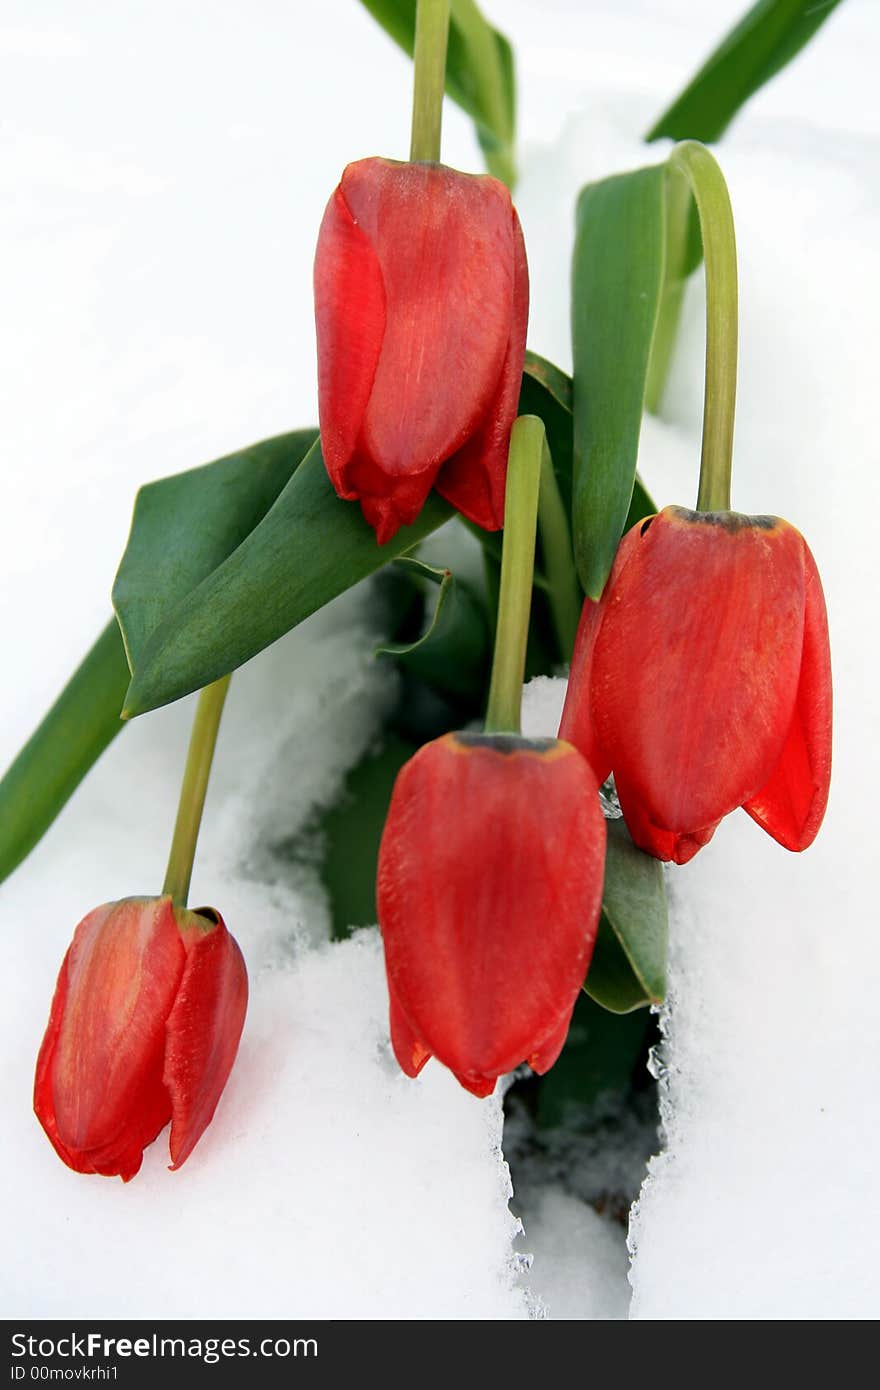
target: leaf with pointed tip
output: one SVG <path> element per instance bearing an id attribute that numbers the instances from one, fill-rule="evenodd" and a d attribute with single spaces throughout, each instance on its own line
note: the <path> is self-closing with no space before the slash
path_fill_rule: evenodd
<path id="1" fill-rule="evenodd" d="M 412 577 L 412 582 L 422 586 L 426 583 L 438 586 L 437 598 L 426 627 L 419 637 L 410 642 L 389 642 L 379 647 L 376 653 L 391 656 L 434 688 L 450 696 L 479 696 L 485 686 L 489 662 L 489 634 L 485 613 L 477 595 L 465 581 L 456 578 L 449 569 L 438 568 L 413 557 L 402 556 L 394 564 Z"/>
<path id="2" fill-rule="evenodd" d="M 709 143 L 718 140 L 746 101 L 796 56 L 835 9 L 840 0 L 758 0 L 709 57 L 686 88 L 656 122 L 645 138 L 650 141 L 665 137 L 680 140 L 691 138 Z"/>
<path id="3" fill-rule="evenodd" d="M 579 195 L 572 284 L 573 386 L 573 469 L 572 514 L 574 551 L 582 588 L 593 599 L 600 598 L 629 515 L 635 483 L 638 448 L 650 358 L 664 279 L 665 237 L 665 165 L 659 165 L 612 177 L 586 186 Z"/>
<path id="4" fill-rule="evenodd" d="M 0 782 L 0 881 L 13 871 L 39 841 L 96 760 L 122 728 L 120 713 L 129 678 L 129 669 L 117 621 L 112 619 Z"/>
<path id="5" fill-rule="evenodd" d="M 339 500 L 328 479 L 319 442 L 315 442 L 265 515 L 232 552 L 171 606 L 140 649 L 125 704 L 124 717 L 131 717 L 174 701 L 234 670 L 334 598 L 417 543 L 452 515 L 452 508 L 435 495 L 430 496 L 415 524 L 400 529 L 390 542 L 380 548 L 356 504 Z"/>
<path id="6" fill-rule="evenodd" d="M 662 868 L 659 862 L 634 846 L 622 820 L 607 821 L 608 834 L 601 923 L 593 957 L 584 988 L 595 1001 L 614 1013 L 625 1013 L 650 1004 L 659 1004 L 665 998 L 668 927 L 666 899 Z"/>
<path id="7" fill-rule="evenodd" d="M 113 598 L 132 671 L 137 666 L 148 639 L 179 602 L 232 553 L 267 513 L 317 438 L 317 430 L 309 429 L 276 436 L 210 463 L 141 487 L 136 498 L 130 536 L 114 582 Z"/>

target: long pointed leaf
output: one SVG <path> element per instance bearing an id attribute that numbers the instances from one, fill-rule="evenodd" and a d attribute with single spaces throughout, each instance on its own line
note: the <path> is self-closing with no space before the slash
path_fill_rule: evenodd
<path id="1" fill-rule="evenodd" d="M 680 140 L 691 138 L 708 143 L 718 139 L 747 100 L 796 56 L 835 9 L 840 0 L 759 0 L 712 53 L 686 88 L 657 121 L 645 138 L 649 141 L 664 137 Z"/>
<path id="2" fill-rule="evenodd" d="M 137 495 L 129 540 L 114 582 L 113 598 L 132 671 L 138 663 L 147 639 L 180 601 L 229 556 L 264 517 L 316 439 L 318 430 L 310 429 L 277 436 L 205 465 L 142 487 Z"/>
<path id="3" fill-rule="evenodd" d="M 318 442 L 310 450 L 268 512 L 232 554 L 171 609 L 146 642 L 136 664 L 123 715 L 128 718 L 180 698 L 237 668 L 322 606 L 417 543 L 451 516 L 453 508 L 432 494 L 415 524 L 402 528 L 388 544 L 379 548 L 357 505 L 339 500 L 328 479 Z"/>
<path id="4" fill-rule="evenodd" d="M 129 679 L 129 669 L 117 621 L 111 620 L 33 735 L 17 756 L 0 783 L 0 881 L 7 876 L 28 855 L 56 817 L 85 775 L 122 727 L 120 713 Z"/>
<path id="5" fill-rule="evenodd" d="M 582 586 L 589 597 L 600 598 L 631 508 L 649 363 L 664 279 L 665 235 L 665 166 L 659 165 L 587 185 L 579 195 L 572 289 L 574 455 L 572 509 L 574 550 Z"/>

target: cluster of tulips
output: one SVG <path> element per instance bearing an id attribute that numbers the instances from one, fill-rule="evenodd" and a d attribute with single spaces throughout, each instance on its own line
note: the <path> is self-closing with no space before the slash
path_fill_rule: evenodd
<path id="1" fill-rule="evenodd" d="M 558 739 L 524 739 L 515 717 L 488 720 L 486 732 L 452 732 L 422 747 L 397 778 L 378 859 L 377 902 L 387 966 L 392 1047 L 404 1073 L 414 1077 L 433 1054 L 477 1097 L 491 1094 L 498 1077 L 525 1061 L 544 1073 L 560 1054 L 593 951 L 602 897 L 605 831 L 598 786 L 612 774 L 634 844 L 659 859 L 683 864 L 707 844 L 723 817 L 740 806 L 782 846 L 801 851 L 813 841 L 824 813 L 830 776 L 831 690 L 827 624 L 819 575 L 803 537 L 780 518 L 668 506 L 625 534 L 602 598 L 584 602 Z M 328 473 L 339 496 L 359 504 L 380 545 L 415 519 L 433 487 L 478 527 L 507 531 L 505 494 L 526 340 L 528 280 L 522 233 L 508 191 L 496 178 L 461 174 L 433 161 L 398 163 L 372 157 L 348 166 L 321 225 L 315 265 L 321 443 Z M 172 892 L 99 907 L 79 925 L 62 967 L 36 1075 L 35 1110 L 60 1157 L 77 1171 L 134 1176 L 145 1148 L 170 1119 L 172 1167 L 183 1163 L 210 1120 L 235 1058 L 246 1010 L 247 980 L 241 954 L 216 911 L 189 911 Z"/>

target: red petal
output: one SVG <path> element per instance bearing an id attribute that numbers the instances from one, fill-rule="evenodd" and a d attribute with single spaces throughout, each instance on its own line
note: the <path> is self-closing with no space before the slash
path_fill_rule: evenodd
<path id="1" fill-rule="evenodd" d="M 413 1079 L 418 1075 L 432 1055 L 422 1044 L 410 1026 L 389 984 L 390 1022 L 390 1036 L 395 1057 L 404 1073 Z"/>
<path id="2" fill-rule="evenodd" d="M 170 1104 L 161 1080 L 165 1022 L 183 969 L 184 950 L 167 900 L 131 899 L 97 908 L 79 924 L 61 970 L 46 1036 L 38 1060 L 35 1087 L 35 1110 L 61 1158 L 77 1171 L 120 1175 L 127 1181 L 140 1167 L 143 1150 L 170 1119 Z"/>
<path id="3" fill-rule="evenodd" d="M 482 1099 L 492 1095 L 495 1089 L 497 1081 L 497 1076 L 485 1077 L 477 1075 L 468 1075 L 455 1073 L 456 1078 L 462 1087 L 478 1098 Z"/>
<path id="4" fill-rule="evenodd" d="M 566 1010 L 570 1010 L 584 979 L 594 943 L 602 890 L 605 832 L 595 781 L 586 762 L 568 745 L 557 741 L 448 735 L 422 748 L 398 775 L 380 850 L 377 894 L 390 988 L 423 1044 L 473 1091 L 540 1050 Z"/>
<path id="5" fill-rule="evenodd" d="M 75 1152 L 68 1149 L 59 1136 L 54 1113 L 54 1101 L 52 1091 L 52 1071 L 56 1047 L 62 1024 L 67 992 L 69 950 L 64 959 L 57 979 L 47 1028 L 39 1051 L 35 1075 L 33 1104 L 35 1113 L 58 1154 L 67 1165 L 76 1171 L 91 1173 L 94 1169 Z"/>
<path id="6" fill-rule="evenodd" d="M 436 470 L 433 466 L 422 472 L 391 479 L 357 448 L 345 470 L 346 482 L 351 494 L 359 499 L 365 520 L 375 531 L 378 545 L 385 544 L 402 526 L 411 524 L 419 514 L 433 485 Z"/>
<path id="7" fill-rule="evenodd" d="M 642 523 L 628 532 L 620 543 L 610 577 L 602 597 L 598 602 L 586 597 L 581 613 L 558 736 L 574 745 L 591 766 L 599 784 L 603 783 L 611 773 L 612 764 L 609 755 L 602 750 L 593 720 L 592 676 L 595 646 L 608 597 L 616 591 L 626 566 L 637 550 Z"/>
<path id="8" fill-rule="evenodd" d="M 653 823 L 647 811 L 622 775 L 618 773 L 615 783 L 622 812 L 633 841 L 637 846 L 657 859 L 682 865 L 690 861 L 698 851 L 710 841 L 720 821 L 685 832 L 670 831 Z"/>
<path id="9" fill-rule="evenodd" d="M 514 267 L 510 196 L 502 184 L 490 177 L 465 175 L 440 165 L 369 159 L 347 166 L 341 185 L 349 209 L 376 252 L 386 293 L 386 328 L 362 432 L 361 451 L 390 478 L 437 469 L 469 437 L 485 413 L 499 378 L 509 339 Z"/>
<path id="10" fill-rule="evenodd" d="M 528 1063 L 532 1070 L 539 1074 L 545 1074 L 556 1061 L 561 1053 L 568 1035 L 575 1000 L 571 1002 L 572 1006 L 566 1009 L 561 1018 L 536 1050 L 527 1059 Z"/>
<path id="11" fill-rule="evenodd" d="M 832 686 L 827 616 L 821 583 L 812 554 L 803 541 L 805 580 L 805 616 L 803 649 L 795 709 L 782 753 L 768 781 L 758 794 L 747 802 L 744 808 L 774 839 L 790 850 L 801 851 L 813 842 L 824 816 L 830 783 L 832 727 Z"/>
<path id="12" fill-rule="evenodd" d="M 598 740 L 647 822 L 680 836 L 702 831 L 754 796 L 778 761 L 786 738 L 797 693 L 804 624 L 804 579 L 801 536 L 783 521 L 667 508 L 649 523 L 639 524 L 631 558 L 603 598 L 604 612 L 594 648 L 590 692 L 593 722 Z"/>
<path id="13" fill-rule="evenodd" d="M 514 269 L 512 316 L 506 354 L 494 397 L 476 431 L 463 447 L 442 466 L 436 481 L 437 489 L 457 510 L 484 529 L 495 530 L 503 527 L 505 491 L 510 435 L 517 411 L 521 386 L 527 330 L 529 294 L 528 270 L 524 240 L 516 211 L 512 209 Z"/>
<path id="14" fill-rule="evenodd" d="M 359 495 L 346 473 L 360 431 L 374 379 L 385 327 L 385 294 L 378 260 L 368 239 L 353 218 L 340 185 L 329 201 L 319 233 L 314 271 L 321 447 L 328 473 L 338 494 L 349 500 Z"/>
<path id="15" fill-rule="evenodd" d="M 246 969 L 241 952 L 219 915 L 207 908 L 194 912 L 178 911 L 178 925 L 188 953 L 176 999 L 168 1018 L 164 1073 L 164 1082 L 172 1102 L 172 1126 L 170 1140 L 171 1167 L 176 1170 L 184 1163 L 211 1120 L 235 1060 L 247 1008 L 248 986 Z"/>

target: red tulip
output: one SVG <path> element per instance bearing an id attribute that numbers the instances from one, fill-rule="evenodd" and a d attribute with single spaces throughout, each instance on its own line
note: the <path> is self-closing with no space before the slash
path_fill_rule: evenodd
<path id="1" fill-rule="evenodd" d="M 502 527 L 508 443 L 519 397 L 528 311 L 527 263 L 519 222 L 505 185 L 490 176 L 470 176 L 433 163 L 403 163 L 373 157 L 349 165 L 329 203 L 320 229 L 314 271 L 318 357 L 319 408 L 322 450 L 332 484 L 341 498 L 358 500 L 381 545 L 418 516 L 432 486 L 473 522 L 489 530 Z"/>
<path id="2" fill-rule="evenodd" d="M 613 770 L 622 811 L 636 844 L 661 859 L 685 863 L 710 839 L 722 818 L 740 805 L 781 845 L 798 852 L 813 843 L 827 802 L 831 756 L 831 675 L 826 610 L 817 568 L 803 537 L 783 519 L 669 507 L 631 529 L 621 544 L 602 600 L 584 604 L 560 732 L 587 757 L 600 780 Z"/>
<path id="3" fill-rule="evenodd" d="M 171 1120 L 170 1153 L 174 1170 L 183 1164 L 212 1118 L 235 1058 L 247 1006 L 247 975 L 241 952 L 218 914 L 211 909 L 191 911 L 174 907 L 170 897 L 127 899 L 95 908 L 78 926 L 59 973 L 48 1026 L 38 1058 L 34 1094 L 34 1110 L 61 1159 L 73 1170 L 131 1179 L 141 1166 L 143 1150 Z"/>
<path id="4" fill-rule="evenodd" d="M 529 740 L 517 736 L 452 733 L 422 747 L 397 777 L 380 849 L 377 894 L 389 989 L 391 1040 L 404 1073 L 415 1077 L 432 1054 L 451 1069 L 464 1087 L 479 1097 L 492 1093 L 497 1077 L 526 1060 L 537 1072 L 546 1072 L 562 1050 L 575 1002 L 591 959 L 602 895 L 606 831 L 595 780 L 587 764 L 571 746 L 553 739 Z"/>

